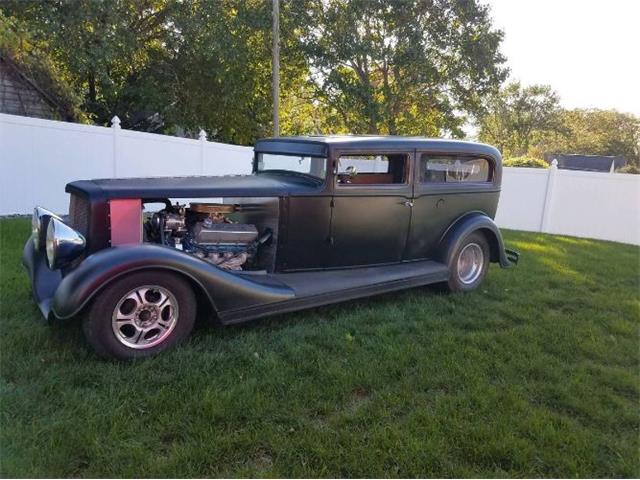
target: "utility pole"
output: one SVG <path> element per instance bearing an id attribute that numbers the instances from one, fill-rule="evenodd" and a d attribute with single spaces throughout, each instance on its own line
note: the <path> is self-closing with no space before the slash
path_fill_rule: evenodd
<path id="1" fill-rule="evenodd" d="M 279 136 L 279 71 L 280 67 L 279 62 L 279 0 L 273 0 L 273 8 L 272 43 L 272 84 L 273 106 L 273 136 L 275 137 Z"/>

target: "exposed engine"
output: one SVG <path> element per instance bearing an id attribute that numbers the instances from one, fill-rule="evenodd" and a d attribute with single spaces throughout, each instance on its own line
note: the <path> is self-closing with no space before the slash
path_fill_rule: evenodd
<path id="1" fill-rule="evenodd" d="M 272 232 L 266 231 L 260 236 L 255 225 L 234 222 L 226 216 L 234 213 L 238 207 L 234 205 L 225 204 L 191 203 L 188 208 L 184 205 L 171 205 L 168 201 L 166 208 L 154 214 L 145 224 L 145 232 L 148 240 L 179 249 L 196 256 L 222 268 L 233 270 L 239 270 L 256 255 L 259 246 L 269 241 Z"/>

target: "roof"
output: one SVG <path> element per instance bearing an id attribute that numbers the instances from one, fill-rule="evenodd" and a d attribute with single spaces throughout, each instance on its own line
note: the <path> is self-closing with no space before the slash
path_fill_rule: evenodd
<path id="1" fill-rule="evenodd" d="M 67 80 L 64 73 L 41 42 L 36 42 L 26 30 L 23 23 L 12 17 L 8 18 L 0 12 L 0 67 L 3 79 L 2 91 L 3 97 L 0 101 L 0 112 L 47 118 L 56 118 L 67 121 L 83 121 L 87 118 L 80 110 L 81 97 Z M 17 100 L 21 104 L 17 107 L 12 100 Z"/>
<path id="2" fill-rule="evenodd" d="M 66 192 L 98 199 L 127 198 L 162 199 L 167 197 L 184 198 L 252 197 L 263 197 L 287 195 L 317 191 L 321 183 L 302 176 L 292 176 L 272 175 L 266 173 L 258 175 L 233 175 L 212 177 L 208 176 L 128 178 L 84 180 L 71 182 L 66 185 Z"/>
<path id="3" fill-rule="evenodd" d="M 578 154 L 549 154 L 545 156 L 545 161 L 551 163 L 555 158 L 558 163 L 558 168 L 570 170 L 598 171 L 603 172 L 610 172 L 613 163 L 614 170 L 623 167 L 627 163 L 624 157 L 620 156 L 586 155 Z"/>
<path id="4" fill-rule="evenodd" d="M 485 144 L 460 140 L 420 137 L 398 136 L 354 135 L 319 135 L 311 136 L 273 137 L 257 140 L 255 148 L 256 152 L 284 152 L 326 156 L 329 150 L 337 147 L 371 149 L 389 148 L 393 149 L 402 148 L 431 150 L 444 153 L 454 153 L 486 155 L 501 159 L 500 154 L 496 148 Z"/>

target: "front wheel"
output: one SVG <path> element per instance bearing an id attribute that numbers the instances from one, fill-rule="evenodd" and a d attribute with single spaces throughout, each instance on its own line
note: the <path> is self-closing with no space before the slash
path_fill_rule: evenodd
<path id="1" fill-rule="evenodd" d="M 155 355 L 177 344 L 189 335 L 194 325 L 196 314 L 196 299 L 190 284 L 176 274 L 160 271 L 142 271 L 113 282 L 98 293 L 87 313 L 83 322 L 83 330 L 88 341 L 98 354 L 104 357 L 124 360 Z"/>
<path id="2" fill-rule="evenodd" d="M 474 232 L 467 236 L 449 260 L 450 278 L 447 284 L 448 290 L 452 292 L 465 292 L 473 290 L 477 288 L 483 280 L 487 272 L 490 260 L 490 251 L 488 243 L 485 236 L 479 232 Z"/>

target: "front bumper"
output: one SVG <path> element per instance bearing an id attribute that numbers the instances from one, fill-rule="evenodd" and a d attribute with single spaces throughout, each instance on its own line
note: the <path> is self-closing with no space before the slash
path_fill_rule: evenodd
<path id="1" fill-rule="evenodd" d="M 51 310 L 51 303 L 54 295 L 58 287 L 62 280 L 62 275 L 60 270 L 53 270 L 49 269 L 47 263 L 45 251 L 36 252 L 33 240 L 30 238 L 26 243 L 23 250 L 22 262 L 26 269 L 30 278 L 34 298 L 40 310 L 45 318 L 49 320 L 53 317 Z"/>

